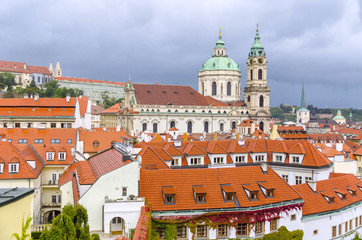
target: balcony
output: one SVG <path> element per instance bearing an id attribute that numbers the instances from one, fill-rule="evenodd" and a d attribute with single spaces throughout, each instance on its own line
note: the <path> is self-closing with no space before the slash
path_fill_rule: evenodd
<path id="1" fill-rule="evenodd" d="M 59 202 L 55 202 L 57 203 L 44 203 L 42 204 L 42 208 L 56 208 L 61 207 L 61 203 Z"/>
<path id="2" fill-rule="evenodd" d="M 55 180 L 43 180 L 42 183 L 42 187 L 51 188 L 58 188 L 58 182 L 57 180 L 53 181 Z"/>

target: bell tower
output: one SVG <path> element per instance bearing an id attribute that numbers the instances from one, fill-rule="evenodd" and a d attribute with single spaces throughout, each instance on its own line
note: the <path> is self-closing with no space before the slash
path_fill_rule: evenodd
<path id="1" fill-rule="evenodd" d="M 269 129 L 270 112 L 269 107 L 270 89 L 267 83 L 267 63 L 266 54 L 262 45 L 260 41 L 259 31 L 257 27 L 256 31 L 256 35 L 254 39 L 254 43 L 251 48 L 248 58 L 247 69 L 247 83 L 244 89 L 244 101 L 247 105 L 250 113 L 250 118 L 256 122 L 260 126 L 258 127 L 266 133 Z"/>

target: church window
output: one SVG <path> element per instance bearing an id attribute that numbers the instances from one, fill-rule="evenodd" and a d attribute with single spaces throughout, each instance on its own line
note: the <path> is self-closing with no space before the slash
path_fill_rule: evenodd
<path id="1" fill-rule="evenodd" d="M 231 82 L 228 82 L 227 85 L 227 96 L 231 96 Z"/>
<path id="2" fill-rule="evenodd" d="M 142 131 L 146 131 L 147 129 L 147 123 L 143 123 L 142 126 Z"/>
<path id="3" fill-rule="evenodd" d="M 230 69 L 231 64 L 229 63 L 227 65 Z"/>
<path id="4" fill-rule="evenodd" d="M 218 55 L 220 55 L 219 49 L 218 51 Z"/>
<path id="5" fill-rule="evenodd" d="M 262 51 L 261 51 L 258 52 L 260 57 L 262 55 Z"/>
<path id="6" fill-rule="evenodd" d="M 262 94 L 259 99 L 259 106 L 262 107 L 264 106 L 264 98 Z"/>
<path id="7" fill-rule="evenodd" d="M 153 132 L 156 133 L 157 133 L 157 127 L 158 127 L 157 123 L 154 123 L 153 126 Z"/>
<path id="8" fill-rule="evenodd" d="M 250 101 L 250 94 L 247 99 L 248 101 L 249 103 Z"/>
<path id="9" fill-rule="evenodd" d="M 204 123 L 204 132 L 208 133 L 209 128 L 209 124 L 206 120 Z"/>
<path id="10" fill-rule="evenodd" d="M 235 129 L 236 127 L 236 122 L 234 120 L 232 123 L 232 129 Z"/>
<path id="11" fill-rule="evenodd" d="M 202 95 L 204 95 L 204 83 L 202 83 Z"/>
<path id="12" fill-rule="evenodd" d="M 253 70 L 251 68 L 250 73 L 250 80 L 253 80 Z"/>
<path id="13" fill-rule="evenodd" d="M 259 125 L 260 131 L 261 129 L 264 133 L 264 123 L 262 122 L 261 121 Z"/>
<path id="14" fill-rule="evenodd" d="M 192 133 L 192 123 L 190 120 L 187 124 L 187 131 L 188 133 Z"/>
<path id="15" fill-rule="evenodd" d="M 170 124 L 170 128 L 174 128 L 175 126 L 175 121 L 171 121 Z"/>
<path id="16" fill-rule="evenodd" d="M 217 95 L 217 87 L 216 82 L 213 82 L 212 85 L 212 94 L 213 96 Z"/>
<path id="17" fill-rule="evenodd" d="M 224 123 L 220 123 L 220 131 L 223 132 L 224 130 Z"/>
<path id="18" fill-rule="evenodd" d="M 262 69 L 259 69 L 258 72 L 258 79 L 261 80 L 262 78 Z"/>

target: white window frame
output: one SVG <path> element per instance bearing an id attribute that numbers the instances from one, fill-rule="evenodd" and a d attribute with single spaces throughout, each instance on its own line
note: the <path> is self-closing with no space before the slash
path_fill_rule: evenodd
<path id="1" fill-rule="evenodd" d="M 9 163 L 9 173 L 18 173 L 19 171 L 19 163 Z"/>
<path id="2" fill-rule="evenodd" d="M 46 155 L 46 160 L 49 161 L 54 161 L 55 156 L 55 152 L 47 152 Z"/>
<path id="3" fill-rule="evenodd" d="M 234 161 L 236 163 L 246 163 L 247 161 L 247 156 L 246 154 L 244 155 L 236 155 Z"/>
<path id="4" fill-rule="evenodd" d="M 303 182 L 303 177 L 301 176 L 297 176 L 299 175 L 295 176 L 295 185 L 302 184 Z"/>
<path id="5" fill-rule="evenodd" d="M 128 193 L 128 187 L 122 187 L 121 190 L 122 188 L 122 192 L 121 193 L 123 197 L 127 197 Z"/>
<path id="6" fill-rule="evenodd" d="M 66 152 L 58 152 L 58 160 L 63 161 L 67 160 L 66 159 Z"/>
<path id="7" fill-rule="evenodd" d="M 289 162 L 295 164 L 301 164 L 303 163 L 304 155 L 302 154 L 290 154 L 289 158 Z M 298 161 L 294 161 L 295 158 L 298 158 Z"/>
<path id="8" fill-rule="evenodd" d="M 0 163 L 0 173 L 3 173 L 4 165 L 4 163 Z"/>

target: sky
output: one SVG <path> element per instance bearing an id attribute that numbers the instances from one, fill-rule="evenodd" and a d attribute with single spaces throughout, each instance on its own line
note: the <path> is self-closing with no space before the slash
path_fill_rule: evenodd
<path id="1" fill-rule="evenodd" d="M 343 108 L 362 108 L 362 1 L 358 0 L 225 0 L 221 1 L 205 0 L 185 0 L 181 1 L 161 0 L 150 1 L 106 0 L 64 0 L 60 1 L 2 0 L 0 11 L 0 60 L 25 62 L 29 65 L 49 66 L 52 61 L 54 66 L 59 59 L 64 76 L 86 78 L 109 81 L 126 82 L 130 73 L 133 83 L 188 85 L 198 90 L 198 73 L 203 63 L 211 57 L 221 27 L 228 55 L 240 65 L 242 88 L 246 86 L 246 65 L 249 51 L 254 40 L 256 25 L 259 24 L 259 33 L 267 55 L 268 63 L 268 84 L 271 89 L 270 101 L 272 106 L 283 104 L 300 105 L 302 80 L 305 86 L 306 103 L 320 107 Z"/>

